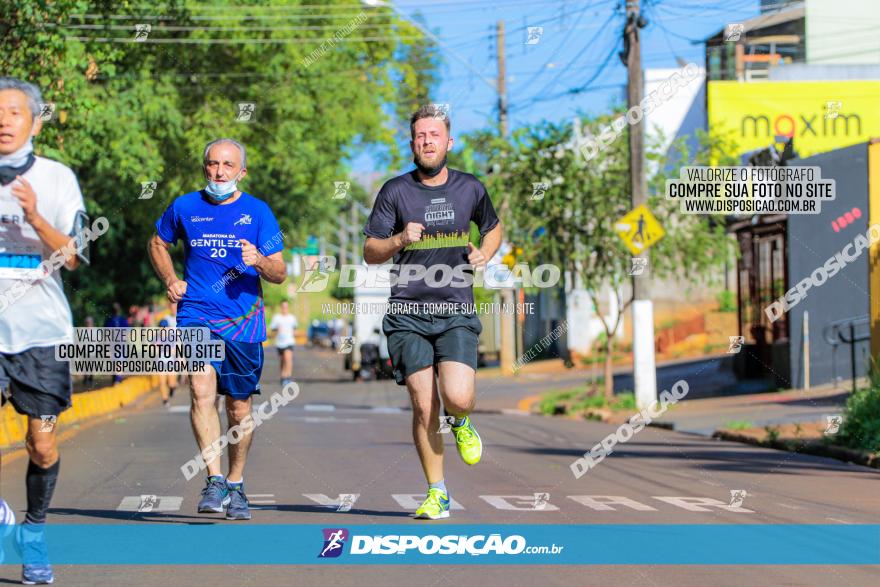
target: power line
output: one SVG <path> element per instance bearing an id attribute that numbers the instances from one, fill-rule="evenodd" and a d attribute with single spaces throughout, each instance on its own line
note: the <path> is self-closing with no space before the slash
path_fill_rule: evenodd
<path id="1" fill-rule="evenodd" d="M 527 104 L 533 101 L 545 101 L 549 98 L 536 98 L 554 86 L 561 76 L 565 73 L 566 69 L 563 69 L 547 84 L 530 98 Z M 575 63 L 593 44 L 599 38 L 600 34 L 593 35 L 569 63 Z M 605 58 L 600 65 L 598 71 L 588 83 L 580 88 L 583 89 L 597 77 L 604 69 L 608 65 L 609 58 Z M 616 15 L 613 11 L 608 19 L 602 25 L 601 30 L 605 31 Z M 616 39 L 611 48 L 610 56 L 616 48 L 617 44 Z M 573 92 L 571 90 L 562 94 L 563 95 Z"/>
<path id="2" fill-rule="evenodd" d="M 515 109 L 519 110 L 523 110 L 537 103 L 542 102 L 556 100 L 560 98 L 584 93 L 594 88 L 590 88 L 591 84 L 599 77 L 611 61 L 617 48 L 617 43 L 612 45 L 608 54 L 600 66 L 594 74 L 589 80 L 580 86 L 553 95 L 541 97 L 533 97 L 524 105 Z M 620 86 L 626 84 L 608 84 L 604 89 Z"/>
<path id="3" fill-rule="evenodd" d="M 544 63 L 541 69 L 545 69 L 553 60 L 561 47 L 566 46 L 568 41 L 573 33 L 574 28 L 571 29 L 565 37 L 562 42 L 558 45 L 556 49 Z M 591 7 L 590 5 L 585 5 L 578 15 L 575 24 L 575 28 L 582 18 Z M 537 73 L 524 85 L 529 86 L 536 80 L 540 73 Z"/>
<path id="4" fill-rule="evenodd" d="M 257 26 L 253 27 L 195 26 L 156 25 L 151 27 L 151 32 L 158 31 L 190 32 L 195 31 L 298 31 L 323 30 L 339 30 L 339 25 L 313 25 L 291 26 Z M 46 28 L 58 28 L 82 30 L 119 30 L 134 31 L 135 27 L 131 25 L 85 24 L 67 24 L 45 23 Z M 375 25 L 363 24 L 358 25 L 357 29 L 385 29 L 396 26 L 396 23 L 389 22 Z"/>
<path id="5" fill-rule="evenodd" d="M 65 36 L 65 40 L 72 40 L 105 43 L 169 44 L 205 44 L 228 45 L 253 44 L 320 44 L 332 40 L 334 44 L 345 42 L 382 42 L 412 40 L 423 40 L 424 36 L 408 36 L 386 37 L 379 36 L 371 37 L 316 38 L 310 39 L 299 38 L 281 39 L 270 38 L 256 39 L 217 39 L 181 38 L 155 38 L 151 37 L 141 40 L 136 40 L 132 37 L 99 37 Z"/>
<path id="6" fill-rule="evenodd" d="M 187 17 L 192 20 L 272 19 L 302 19 L 307 20 L 355 17 L 366 11 L 387 8 L 395 8 L 391 2 L 373 7 L 368 7 L 362 4 L 346 5 L 306 5 L 286 7 L 256 6 L 224 6 L 224 15 L 191 15 Z M 501 8 L 556 4 L 560 0 L 510 0 L 489 5 L 476 5 L 471 1 L 461 2 L 466 6 L 456 6 L 451 3 L 443 3 L 433 0 L 431 4 L 431 14 L 470 12 L 492 10 L 497 12 Z M 156 20 L 171 20 L 177 17 L 172 16 L 149 14 L 144 15 L 83 13 L 72 15 L 73 17 L 92 20 L 102 19 L 127 20 L 147 19 Z M 315 14 L 306 12 L 289 13 L 305 6 L 322 10 L 331 9 L 345 9 L 356 12 Z M 216 7 L 196 6 L 182 6 L 183 10 L 205 9 L 213 11 Z M 401 5 L 400 8 L 423 10 L 425 6 Z M 274 14 L 258 14 L 259 10 L 273 10 L 282 12 Z M 248 14 L 237 14 L 230 11 L 248 11 Z M 155 9 L 155 6 L 141 5 L 145 8 Z M 434 6 L 439 6 L 441 10 L 435 10 Z"/>

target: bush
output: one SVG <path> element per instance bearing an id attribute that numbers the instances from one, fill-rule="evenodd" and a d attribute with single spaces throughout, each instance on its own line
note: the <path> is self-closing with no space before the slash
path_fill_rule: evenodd
<path id="1" fill-rule="evenodd" d="M 735 292 L 728 290 L 723 290 L 717 294 L 717 301 L 719 305 L 719 312 L 734 312 L 737 310 Z"/>
<path id="2" fill-rule="evenodd" d="M 843 415 L 843 421 L 837 437 L 838 442 L 849 447 L 874 452 L 880 450 L 880 388 L 872 386 L 867 389 L 861 389 L 849 396 Z"/>
<path id="3" fill-rule="evenodd" d="M 848 398 L 846 406 L 843 412 L 843 421 L 835 441 L 848 447 L 874 452 L 880 451 L 880 368 L 876 359 L 871 359 L 868 371 L 869 385 L 868 389 L 859 389 Z"/>
<path id="4" fill-rule="evenodd" d="M 587 409 L 596 409 L 605 407 L 606 403 L 604 395 L 598 394 L 592 395 L 584 395 L 575 403 L 571 407 L 572 411 L 581 411 Z"/>

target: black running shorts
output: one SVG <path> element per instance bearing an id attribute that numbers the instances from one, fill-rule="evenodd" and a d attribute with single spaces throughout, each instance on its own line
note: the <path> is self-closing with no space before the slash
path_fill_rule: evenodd
<path id="1" fill-rule="evenodd" d="M 4 396 L 10 400 L 18 413 L 35 418 L 48 415 L 57 416 L 71 406 L 72 384 L 69 362 L 55 360 L 55 346 L 31 348 L 16 354 L 0 353 L 0 383 Z"/>
<path id="2" fill-rule="evenodd" d="M 442 316 L 427 314 L 400 314 L 388 313 L 383 320 L 382 327 L 388 341 L 388 349 L 396 382 L 400 385 L 405 385 L 405 378 L 422 369 L 446 361 L 459 362 L 470 366 L 476 371 L 478 342 L 482 326 L 477 316 L 473 314 Z"/>

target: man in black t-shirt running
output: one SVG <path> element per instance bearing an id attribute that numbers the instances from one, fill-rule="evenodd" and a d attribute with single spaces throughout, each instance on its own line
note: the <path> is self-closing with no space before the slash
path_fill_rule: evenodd
<path id="1" fill-rule="evenodd" d="M 480 461 L 483 445 L 468 415 L 474 409 L 478 338 L 482 328 L 473 308 L 473 272 L 494 255 L 502 240 L 502 229 L 485 187 L 472 175 L 446 168 L 446 157 L 453 144 L 448 115 L 434 106 L 423 106 L 411 117 L 411 147 L 417 169 L 388 181 L 380 190 L 365 229 L 364 259 L 369 263 L 384 263 L 393 257 L 391 309 L 382 322 L 397 383 L 408 387 L 413 407 L 413 437 L 429 487 L 427 497 L 416 513 L 417 518 L 437 519 L 449 517 L 449 499 L 443 476 L 443 442 L 439 432 L 441 396 L 462 459 L 470 466 Z M 482 237 L 479 249 L 468 241 L 472 221 Z"/>

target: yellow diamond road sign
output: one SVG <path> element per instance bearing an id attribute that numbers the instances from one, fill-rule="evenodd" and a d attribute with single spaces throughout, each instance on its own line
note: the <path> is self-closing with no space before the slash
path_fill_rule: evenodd
<path id="1" fill-rule="evenodd" d="M 641 254 L 665 235 L 663 228 L 647 207 L 643 204 L 638 206 L 618 220 L 615 226 L 615 231 L 635 256 Z"/>

